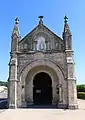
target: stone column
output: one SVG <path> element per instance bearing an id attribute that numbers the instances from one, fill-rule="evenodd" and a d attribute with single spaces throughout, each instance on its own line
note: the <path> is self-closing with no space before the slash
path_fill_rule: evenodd
<path id="1" fill-rule="evenodd" d="M 77 109 L 78 108 L 77 101 L 77 95 L 76 84 L 76 80 L 74 68 L 74 64 L 73 55 L 73 51 L 71 50 L 66 50 L 66 56 L 67 70 L 67 75 L 68 89 L 68 108 L 71 109 Z"/>
<path id="2" fill-rule="evenodd" d="M 46 45 L 46 50 L 49 50 L 48 41 L 45 41 Z"/>
<path id="3" fill-rule="evenodd" d="M 37 49 L 37 43 L 36 39 L 33 43 L 33 50 L 36 51 Z"/>
<path id="4" fill-rule="evenodd" d="M 59 102 L 62 102 L 62 87 L 63 86 L 59 85 Z"/>
<path id="5" fill-rule="evenodd" d="M 63 93 L 62 89 L 62 85 L 60 83 L 58 87 L 59 91 L 59 99 L 58 104 L 58 108 L 66 108 L 66 107 L 63 103 L 63 95 L 62 91 Z"/>
<path id="6" fill-rule="evenodd" d="M 9 78 L 9 108 L 17 108 L 17 58 L 11 58 L 10 65 Z"/>

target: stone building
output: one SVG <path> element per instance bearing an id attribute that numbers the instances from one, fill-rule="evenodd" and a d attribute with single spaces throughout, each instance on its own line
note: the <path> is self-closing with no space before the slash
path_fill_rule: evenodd
<path id="1" fill-rule="evenodd" d="M 63 108 L 76 109 L 77 107 L 77 103 L 76 82 L 76 78 L 74 70 L 74 61 L 73 57 L 72 40 L 72 36 L 67 20 L 68 19 L 65 15 L 64 31 L 63 32 L 62 39 L 50 30 L 43 24 L 43 19 L 42 21 L 43 16 L 39 16 L 39 24 L 29 33 L 28 33 L 22 40 L 20 36 L 19 27 L 18 29 L 19 21 L 16 17 L 15 24 L 12 34 L 11 51 L 10 55 L 9 72 L 9 90 L 8 94 L 9 102 L 9 107 L 11 108 L 24 107 L 31 105 L 54 105 L 58 107 L 59 108 Z"/>

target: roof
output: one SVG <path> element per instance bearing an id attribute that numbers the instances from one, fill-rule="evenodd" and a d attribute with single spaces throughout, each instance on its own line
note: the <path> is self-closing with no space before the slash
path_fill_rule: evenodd
<path id="1" fill-rule="evenodd" d="M 37 30 L 38 32 L 38 30 L 43 28 L 50 33 L 60 40 L 62 41 L 62 39 L 53 32 L 47 27 L 43 24 L 41 25 L 42 24 L 38 24 L 34 29 L 23 38 L 21 39 L 20 44 L 22 42 L 29 37 Z"/>

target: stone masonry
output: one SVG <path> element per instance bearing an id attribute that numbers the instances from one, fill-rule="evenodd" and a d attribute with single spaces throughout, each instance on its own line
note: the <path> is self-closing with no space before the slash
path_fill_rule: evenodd
<path id="1" fill-rule="evenodd" d="M 11 51 L 10 55 L 11 55 L 10 59 L 9 70 L 9 90 L 8 94 L 9 102 L 9 107 L 12 108 L 22 107 L 26 107 L 29 105 L 35 105 L 36 102 L 43 103 L 47 104 L 48 102 L 52 105 L 54 105 L 58 107 L 58 108 L 62 108 L 77 109 L 77 100 L 76 83 L 76 79 L 74 67 L 73 51 L 72 46 L 72 34 L 71 34 L 69 26 L 67 22 L 67 18 L 65 15 L 65 21 L 63 34 L 62 39 L 50 30 L 43 24 L 43 19 L 42 21 L 43 16 L 40 16 L 39 24 L 29 33 L 22 39 L 21 40 L 19 29 L 19 19 L 17 18 L 16 17 L 15 24 L 12 34 Z M 47 86 L 43 84 L 46 84 L 47 77 L 46 77 L 45 81 L 43 78 L 44 76 L 49 76 Z M 40 73 L 44 74 L 38 78 Z M 35 82 L 34 84 L 34 80 L 35 78 Z M 49 91 L 45 91 L 45 90 L 45 89 Z M 37 81 L 41 80 L 40 81 L 40 82 Z M 44 90 L 44 92 L 41 91 Z M 39 86 L 41 85 L 42 87 Z M 37 88 L 35 87 L 38 86 Z M 47 98 L 45 97 L 48 96 Z"/>

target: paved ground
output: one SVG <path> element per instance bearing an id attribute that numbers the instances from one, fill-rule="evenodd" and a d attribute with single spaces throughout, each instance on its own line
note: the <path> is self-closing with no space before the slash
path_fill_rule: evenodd
<path id="1" fill-rule="evenodd" d="M 78 110 L 70 110 L 54 109 L 23 109 L 9 110 L 11 109 L 5 110 L 0 110 L 0 120 L 85 120 L 85 100 L 78 100 L 79 108 Z"/>

